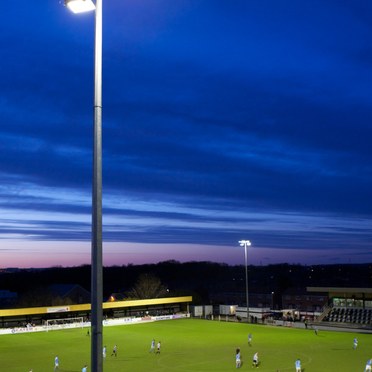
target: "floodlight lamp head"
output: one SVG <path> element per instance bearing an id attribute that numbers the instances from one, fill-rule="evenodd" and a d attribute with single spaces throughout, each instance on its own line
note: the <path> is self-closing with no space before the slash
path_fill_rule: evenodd
<path id="1" fill-rule="evenodd" d="M 239 240 L 240 246 L 246 246 L 244 247 L 248 246 L 251 246 L 251 242 L 248 240 L 241 240 L 240 242 Z"/>
<path id="2" fill-rule="evenodd" d="M 66 6 L 74 13 L 81 13 L 95 10 L 95 5 L 92 0 L 65 0 L 65 6 Z"/>

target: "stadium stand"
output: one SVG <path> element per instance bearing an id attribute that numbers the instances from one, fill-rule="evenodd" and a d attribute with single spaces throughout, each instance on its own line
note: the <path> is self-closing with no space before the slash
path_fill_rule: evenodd
<path id="1" fill-rule="evenodd" d="M 322 320 L 328 322 L 346 323 L 363 324 L 368 325 L 372 325 L 372 309 L 368 308 L 369 309 L 357 308 L 346 308 L 334 307 L 328 315 Z"/>
<path id="2" fill-rule="evenodd" d="M 317 320 L 318 322 L 351 327 L 372 328 L 372 288 L 350 288 L 318 287 L 309 287 L 306 289 L 310 292 L 327 292 L 329 299 L 329 306 L 325 307 L 322 315 Z"/>
<path id="3" fill-rule="evenodd" d="M 192 296 L 183 296 L 179 297 L 171 297 L 150 299 L 107 302 L 102 303 L 104 318 L 139 317 L 143 317 L 149 315 L 156 315 L 173 314 L 181 312 L 189 313 L 189 305 L 192 301 Z M 21 308 L 9 309 L 0 309 L 0 328 L 18 327 L 29 323 L 37 325 L 43 324 L 46 319 L 72 318 L 81 317 L 89 319 L 91 306 L 90 304 L 76 304 L 74 305 L 68 305 L 44 307 Z"/>

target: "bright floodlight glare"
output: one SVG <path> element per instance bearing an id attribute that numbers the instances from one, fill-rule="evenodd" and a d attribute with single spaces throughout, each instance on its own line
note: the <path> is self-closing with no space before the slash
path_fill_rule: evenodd
<path id="1" fill-rule="evenodd" d="M 95 10 L 95 5 L 92 0 L 65 0 L 65 5 L 74 13 L 81 13 L 90 11 Z"/>
<path id="2" fill-rule="evenodd" d="M 239 240 L 240 246 L 251 246 L 251 242 L 248 240 L 241 240 L 240 242 Z"/>

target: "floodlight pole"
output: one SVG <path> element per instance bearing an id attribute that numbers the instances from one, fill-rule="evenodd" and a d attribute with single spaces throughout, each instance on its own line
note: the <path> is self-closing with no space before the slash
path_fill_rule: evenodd
<path id="1" fill-rule="evenodd" d="M 251 246 L 251 242 L 248 240 L 242 240 L 240 241 L 239 242 L 240 246 L 244 246 L 245 250 L 245 275 L 246 293 L 246 306 L 247 306 L 246 310 L 247 322 L 249 322 L 249 306 L 248 287 L 248 273 L 247 254 L 247 247 L 250 246 Z"/>
<path id="2" fill-rule="evenodd" d="M 65 0 L 65 5 L 71 9 L 74 13 L 80 13 L 95 10 L 95 32 L 94 73 L 93 138 L 93 166 L 92 189 L 92 221 L 91 244 L 91 372 L 103 372 L 103 366 L 102 342 L 103 326 L 103 275 L 102 252 L 102 4 L 103 0 L 95 0 L 95 4 L 90 0 Z"/>
<path id="3" fill-rule="evenodd" d="M 103 312 L 102 308 L 103 296 L 102 239 L 102 0 L 96 0 L 95 21 L 95 51 L 94 74 L 94 138 L 93 161 L 92 209 L 92 234 L 91 257 L 92 261 L 91 272 L 91 324 L 92 328 L 91 343 L 91 372 L 103 372 L 103 357 L 102 352 L 103 340 Z"/>

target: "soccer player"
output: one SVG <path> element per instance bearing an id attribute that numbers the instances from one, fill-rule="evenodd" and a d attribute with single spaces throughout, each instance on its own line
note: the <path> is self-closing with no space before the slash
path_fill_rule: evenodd
<path id="1" fill-rule="evenodd" d="M 302 371 L 301 367 L 301 363 L 300 359 L 297 359 L 295 362 L 295 368 L 296 372 L 300 372 Z"/>
<path id="2" fill-rule="evenodd" d="M 155 351 L 155 341 L 156 340 L 152 339 L 149 352 L 152 353 L 156 352 Z"/>
<path id="3" fill-rule="evenodd" d="M 365 371 L 364 372 L 372 371 L 372 359 L 369 359 L 366 364 L 365 369 Z"/>
<path id="4" fill-rule="evenodd" d="M 353 349 L 355 350 L 357 348 L 358 344 L 358 339 L 355 337 L 353 341 Z"/>
<path id="5" fill-rule="evenodd" d="M 115 344 L 113 348 L 113 350 L 111 356 L 113 356 L 117 357 L 117 345 Z"/>
<path id="6" fill-rule="evenodd" d="M 106 344 L 103 348 L 103 357 L 105 360 L 107 352 Z"/>
<path id="7" fill-rule="evenodd" d="M 161 347 L 161 343 L 159 340 L 157 344 L 157 349 L 156 354 L 160 354 Z"/>
<path id="8" fill-rule="evenodd" d="M 252 346 L 252 335 L 250 332 L 248 335 L 248 345 L 251 346 Z"/>
<path id="9" fill-rule="evenodd" d="M 236 351 L 236 368 L 240 368 L 241 366 L 241 361 L 240 348 L 237 348 Z"/>
<path id="10" fill-rule="evenodd" d="M 54 360 L 54 371 L 57 371 L 59 368 L 59 359 L 57 355 Z"/>
<path id="11" fill-rule="evenodd" d="M 87 372 L 87 365 L 84 365 L 83 369 L 82 367 L 82 372 Z"/>
<path id="12" fill-rule="evenodd" d="M 253 359 L 252 366 L 257 368 L 259 363 L 258 354 L 258 352 L 256 352 L 253 357 Z"/>

